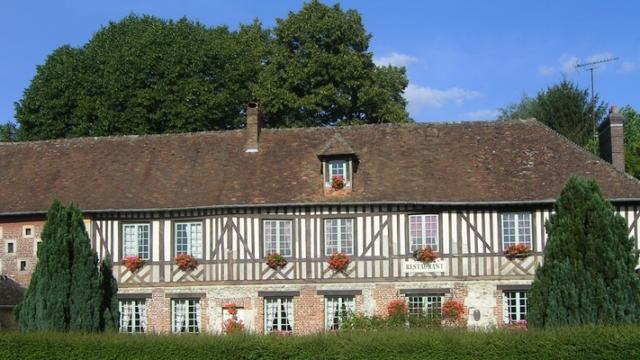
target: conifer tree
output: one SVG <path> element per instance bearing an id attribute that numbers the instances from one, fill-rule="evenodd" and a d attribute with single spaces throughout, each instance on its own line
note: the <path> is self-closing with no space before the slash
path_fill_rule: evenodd
<path id="1" fill-rule="evenodd" d="M 117 295 L 117 280 L 113 277 L 111 261 L 109 255 L 100 262 L 100 284 L 103 296 L 102 298 L 101 311 L 101 329 L 107 330 L 116 330 L 119 325 L 119 317 Z"/>
<path id="2" fill-rule="evenodd" d="M 572 177 L 568 182 L 554 206 L 555 213 L 545 225 L 548 236 L 544 264 L 538 268 L 529 296 L 530 305 L 528 320 L 531 325 L 541 327 L 590 324 L 619 324 L 638 323 L 640 319 L 640 278 L 635 274 L 634 269 L 637 263 L 637 256 L 634 252 L 634 239 L 628 237 L 627 223 L 620 215 L 616 214 L 612 205 L 603 197 L 595 180 Z"/>

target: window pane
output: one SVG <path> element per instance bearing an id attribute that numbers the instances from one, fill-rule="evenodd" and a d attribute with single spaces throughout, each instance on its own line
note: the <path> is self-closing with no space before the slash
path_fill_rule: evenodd
<path id="1" fill-rule="evenodd" d="M 146 330 L 146 305 L 144 300 L 119 300 L 120 324 L 119 326 L 120 332 L 131 333 L 144 333 Z"/>
<path id="2" fill-rule="evenodd" d="M 172 331 L 175 333 L 199 333 L 200 311 L 199 299 L 174 299 L 172 302 Z"/>
<path id="3" fill-rule="evenodd" d="M 291 298 L 267 297 L 269 298 L 265 298 L 264 308 L 265 324 L 265 333 L 269 333 L 273 331 L 286 332 L 292 332 L 294 328 L 293 315 L 293 303 Z"/>
<path id="4" fill-rule="evenodd" d="M 325 219 L 325 254 L 328 256 L 338 252 L 342 252 L 348 255 L 353 255 L 353 219 Z"/>
<path id="5" fill-rule="evenodd" d="M 431 318 L 441 315 L 441 311 L 443 294 L 436 295 L 427 295 L 411 296 L 407 297 L 408 303 L 409 313 L 412 314 L 430 317 Z"/>
<path id="6" fill-rule="evenodd" d="M 506 291 L 502 294 L 505 298 L 504 304 L 505 308 L 503 310 L 506 314 L 505 318 L 509 323 L 513 322 L 522 321 L 526 320 L 527 309 L 528 305 L 527 300 L 527 291 Z"/>
<path id="7" fill-rule="evenodd" d="M 124 240 L 124 256 L 138 256 L 143 259 L 148 260 L 149 258 L 149 224 L 127 224 L 123 226 Z"/>
<path id="8" fill-rule="evenodd" d="M 265 254 L 278 253 L 284 256 L 292 256 L 292 221 L 288 220 L 263 220 L 264 234 L 264 238 Z"/>
<path id="9" fill-rule="evenodd" d="M 325 299 L 325 325 L 328 330 L 338 330 L 343 321 L 349 316 L 355 312 L 355 301 L 353 296 L 327 296 Z"/>
<path id="10" fill-rule="evenodd" d="M 413 215 L 409 217 L 410 245 L 410 251 L 430 246 L 434 251 L 438 251 L 439 236 L 438 233 L 439 229 L 438 224 L 438 215 Z"/>
<path id="11" fill-rule="evenodd" d="M 525 244 L 531 247 L 531 239 L 532 235 L 531 230 L 531 213 L 510 213 L 502 215 L 503 241 L 503 248 L 505 249 L 512 245 L 519 244 Z"/>

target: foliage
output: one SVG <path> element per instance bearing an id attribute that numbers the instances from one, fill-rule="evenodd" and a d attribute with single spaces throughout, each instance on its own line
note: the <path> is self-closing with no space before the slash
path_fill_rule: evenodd
<path id="1" fill-rule="evenodd" d="M 339 272 L 345 272 L 350 262 L 349 256 L 345 254 L 340 252 L 338 252 L 333 254 L 329 257 L 328 262 L 329 268 L 333 270 Z"/>
<path id="2" fill-rule="evenodd" d="M 287 260 L 281 255 L 277 253 L 272 253 L 267 256 L 267 261 L 266 261 L 268 266 L 273 269 L 279 269 L 284 268 L 287 264 Z"/>
<path id="3" fill-rule="evenodd" d="M 530 311 L 528 313 L 528 321 L 531 326 L 544 327 L 589 324 L 619 324 L 638 323 L 640 319 L 640 278 L 633 272 L 638 260 L 633 251 L 635 240 L 628 237 L 627 222 L 615 212 L 613 207 L 603 196 L 595 180 L 572 177 L 568 182 L 554 205 L 554 213 L 545 225 L 549 240 L 545 248 L 545 260 L 543 265 L 538 268 L 529 296 Z"/>
<path id="4" fill-rule="evenodd" d="M 99 266 L 101 289 L 103 295 L 101 309 L 102 314 L 100 328 L 105 330 L 114 331 L 118 329 L 119 325 L 119 309 L 117 295 L 118 286 L 117 285 L 117 280 L 113 277 L 112 262 L 111 257 L 107 256 L 100 261 L 100 266 Z"/>
<path id="5" fill-rule="evenodd" d="M 144 264 L 144 260 L 142 259 L 138 256 L 132 255 L 134 256 L 126 256 L 123 258 L 123 262 L 126 268 L 131 272 L 135 272 L 139 270 Z"/>
<path id="6" fill-rule="evenodd" d="M 408 312 L 408 306 L 404 300 L 402 299 L 394 299 L 388 304 L 387 309 L 387 313 L 389 317 L 399 316 L 403 316 L 407 314 Z"/>
<path id="7" fill-rule="evenodd" d="M 509 247 L 504 250 L 504 254 L 509 258 L 517 258 L 526 257 L 530 255 L 532 250 L 531 249 L 528 245 L 520 243 L 516 244 L 514 244 L 509 246 Z"/>
<path id="8" fill-rule="evenodd" d="M 243 333 L 244 331 L 244 322 L 233 317 L 231 317 L 224 321 L 223 326 L 223 332 L 228 335 L 239 335 Z"/>
<path id="9" fill-rule="evenodd" d="M 518 119 L 535 118 L 579 145 L 594 153 L 597 153 L 597 142 L 594 138 L 597 124 L 604 119 L 606 112 L 606 104 L 600 101 L 596 95 L 595 103 L 591 99 L 588 89 L 581 89 L 575 84 L 567 80 L 563 81 L 538 92 L 537 96 L 533 98 L 524 95 L 521 101 L 501 109 L 499 119 L 505 120 L 510 119 Z"/>
<path id="10" fill-rule="evenodd" d="M 235 336 L 133 336 L 122 334 L 114 334 L 6 333 L 0 336 L 0 358 L 7 359 L 156 359 L 160 358 L 175 359 L 188 357 L 195 359 L 306 359 L 460 359 L 572 359 L 637 359 L 640 355 L 640 327 L 589 327 L 542 330 L 533 329 L 526 332 L 496 331 L 478 331 L 414 329 L 398 329 L 367 332 L 357 331 L 344 331 L 306 336 L 292 336 L 286 337 L 249 335 Z"/>
<path id="11" fill-rule="evenodd" d="M 448 320 L 453 320 L 455 321 L 461 319 L 465 312 L 463 303 L 461 301 L 454 299 L 449 299 L 443 303 L 442 308 L 443 317 Z"/>
<path id="12" fill-rule="evenodd" d="M 42 233 L 42 244 L 38 253 L 38 261 L 25 297 L 17 310 L 18 326 L 23 331 L 47 330 L 68 331 L 66 330 L 89 332 L 103 330 L 114 319 L 104 319 L 105 314 L 114 314 L 111 307 L 115 299 L 115 280 L 111 275 L 106 279 L 107 274 L 99 272 L 97 256 L 90 243 L 84 224 L 81 212 L 73 205 L 66 207 L 55 200 L 49 210 L 46 223 Z M 104 292 L 109 282 L 110 291 Z"/>
<path id="13" fill-rule="evenodd" d="M 626 170 L 628 173 L 637 178 L 640 178 L 640 113 L 628 105 L 620 109 L 620 113 L 625 116 L 624 131 L 625 160 Z"/>
<path id="14" fill-rule="evenodd" d="M 425 262 L 429 263 L 435 261 L 438 257 L 438 253 L 433 250 L 430 246 L 426 246 L 425 248 L 421 248 L 414 250 L 413 255 L 414 259 L 418 261 Z"/>
<path id="15" fill-rule="evenodd" d="M 11 142 L 16 141 L 16 137 L 17 129 L 15 123 L 10 122 L 5 124 L 0 124 L 0 142 Z"/>
<path id="16" fill-rule="evenodd" d="M 198 262 L 194 257 L 187 254 L 180 254 L 175 257 L 174 260 L 179 269 L 183 271 L 191 271 L 197 268 L 198 264 Z"/>
<path id="17" fill-rule="evenodd" d="M 20 141 L 70 137 L 183 132 L 240 128 L 245 125 L 245 105 L 251 101 L 260 101 L 265 122 L 268 127 L 312 126 L 354 123 L 402 122 L 409 120 L 402 94 L 408 83 L 404 68 L 375 66 L 368 48 L 369 38 L 358 12 L 351 10 L 344 11 L 338 6 L 330 7 L 313 0 L 285 19 L 279 19 L 273 31 L 265 29 L 258 20 L 233 32 L 225 26 L 212 27 L 184 18 L 176 21 L 147 16 L 130 15 L 101 29 L 82 47 L 62 46 L 51 53 L 37 71 L 29 86 L 16 104 L 17 137 Z"/>

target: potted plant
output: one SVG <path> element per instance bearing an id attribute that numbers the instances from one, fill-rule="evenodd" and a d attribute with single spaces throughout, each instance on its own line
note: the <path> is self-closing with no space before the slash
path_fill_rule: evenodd
<path id="1" fill-rule="evenodd" d="M 266 262 L 269 267 L 275 270 L 284 268 L 287 264 L 287 260 L 281 255 L 277 253 L 272 253 L 267 256 Z"/>
<path id="2" fill-rule="evenodd" d="M 137 271 L 144 265 L 144 261 L 138 256 L 125 256 L 123 260 L 123 262 L 127 269 L 132 273 Z"/>
<path id="3" fill-rule="evenodd" d="M 506 249 L 504 251 L 505 256 L 510 259 L 517 258 L 524 258 L 530 255 L 532 251 L 530 247 L 525 244 L 519 243 L 511 245 Z"/>
<path id="4" fill-rule="evenodd" d="M 453 299 L 448 299 L 450 300 L 445 301 L 442 307 L 442 313 L 444 318 L 448 320 L 455 321 L 459 320 L 464 314 L 464 306 L 461 301 Z"/>
<path id="5" fill-rule="evenodd" d="M 343 176 L 336 175 L 338 176 L 332 176 L 332 181 L 331 186 L 334 191 L 337 191 L 343 189 L 345 185 L 345 182 Z"/>
<path id="6" fill-rule="evenodd" d="M 345 254 L 340 252 L 338 252 L 331 255 L 328 260 L 329 268 L 337 272 L 345 272 L 350 262 L 349 256 Z"/>
<path id="7" fill-rule="evenodd" d="M 187 254 L 178 254 L 174 259 L 175 262 L 179 269 L 183 271 L 191 271 L 195 269 L 198 265 L 198 263 L 196 259 L 192 256 Z"/>
<path id="8" fill-rule="evenodd" d="M 236 305 L 232 303 L 224 305 L 224 308 L 231 317 L 223 322 L 223 332 L 228 335 L 238 335 L 243 333 L 244 329 L 244 324 L 242 320 L 238 319 L 238 311 Z"/>
<path id="9" fill-rule="evenodd" d="M 413 257 L 418 261 L 429 263 L 435 261 L 438 257 L 438 253 L 433 250 L 430 246 L 426 246 L 425 248 L 416 249 L 413 253 Z"/>

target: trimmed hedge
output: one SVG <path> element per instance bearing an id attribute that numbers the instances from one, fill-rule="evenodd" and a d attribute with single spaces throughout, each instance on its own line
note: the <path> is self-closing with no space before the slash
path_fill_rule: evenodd
<path id="1" fill-rule="evenodd" d="M 548 330 L 532 330 L 525 332 L 492 331 L 488 332 L 470 332 L 457 330 L 425 331 L 403 331 L 343 332 L 304 336 L 285 337 L 248 335 L 244 336 L 175 336 L 57 333 L 0 333 L 0 359 L 205 359 L 372 359 L 503 359 L 507 358 L 528 359 L 640 359 L 640 327 L 583 327 Z"/>

